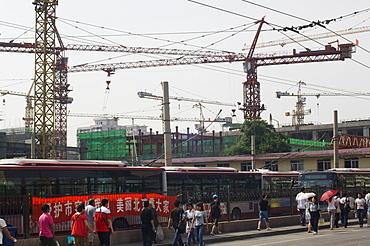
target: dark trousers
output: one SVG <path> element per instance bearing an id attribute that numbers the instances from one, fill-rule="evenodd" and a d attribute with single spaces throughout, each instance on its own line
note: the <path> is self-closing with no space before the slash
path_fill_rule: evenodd
<path id="1" fill-rule="evenodd" d="M 334 224 L 337 229 L 339 227 L 339 223 L 340 213 L 335 213 L 335 219 Z"/>
<path id="2" fill-rule="evenodd" d="M 357 215 L 359 222 L 360 226 L 363 226 L 364 213 L 364 209 L 358 209 L 357 211 Z"/>
<path id="3" fill-rule="evenodd" d="M 318 223 L 319 217 L 320 217 L 318 212 L 311 212 L 311 218 L 310 222 L 311 222 L 312 229 L 314 232 L 318 232 Z"/>
<path id="4" fill-rule="evenodd" d="M 55 242 L 54 238 L 49 238 L 44 236 L 40 236 L 39 246 L 57 246 L 56 242 Z"/>
<path id="5" fill-rule="evenodd" d="M 300 221 L 301 225 L 305 225 L 306 224 L 305 213 L 306 210 L 304 209 L 299 209 L 300 211 Z"/>
<path id="6" fill-rule="evenodd" d="M 346 228 L 348 224 L 348 212 L 342 212 L 341 214 L 341 218 L 342 226 Z"/>
<path id="7" fill-rule="evenodd" d="M 110 246 L 110 232 L 101 232 L 99 231 L 97 232 L 99 240 L 100 241 L 99 246 Z"/>
<path id="8" fill-rule="evenodd" d="M 143 246 L 151 246 L 155 238 L 155 234 L 153 230 L 151 229 L 153 228 L 142 228 L 141 230 L 142 232 Z"/>

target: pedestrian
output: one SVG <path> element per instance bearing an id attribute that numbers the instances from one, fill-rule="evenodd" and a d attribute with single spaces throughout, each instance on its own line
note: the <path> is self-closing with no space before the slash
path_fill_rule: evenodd
<path id="1" fill-rule="evenodd" d="M 72 221 L 72 231 L 71 235 L 74 236 L 74 245 L 79 246 L 88 246 L 88 232 L 89 230 L 92 234 L 94 231 L 89 225 L 87 216 L 83 213 L 85 213 L 85 205 L 81 204 L 77 206 L 77 212 L 73 215 L 71 219 Z"/>
<path id="2" fill-rule="evenodd" d="M 367 209 L 367 227 L 370 227 L 370 196 L 366 199 Z"/>
<path id="3" fill-rule="evenodd" d="M 174 203 L 175 208 L 172 210 L 168 221 L 168 228 L 170 228 L 172 221 L 173 227 L 175 230 L 175 235 L 172 246 L 176 246 L 178 242 L 181 245 L 179 246 L 184 246 L 184 244 L 182 240 L 181 233 L 178 229 L 179 222 L 183 220 L 183 218 L 184 210 L 180 207 L 181 203 L 180 201 L 176 200 Z"/>
<path id="4" fill-rule="evenodd" d="M 141 216 L 142 227 L 141 229 L 142 233 L 143 245 L 146 246 L 151 246 L 155 238 L 156 232 L 156 228 L 154 223 L 153 216 L 151 209 L 149 207 L 149 201 L 144 201 L 144 208 L 141 213 L 140 218 Z"/>
<path id="5" fill-rule="evenodd" d="M 354 211 L 357 215 L 359 222 L 360 227 L 363 227 L 363 223 L 364 213 L 365 209 L 364 208 L 366 203 L 364 199 L 363 197 L 362 199 L 362 194 L 360 193 L 358 193 L 358 197 L 355 201 L 355 209 Z"/>
<path id="6" fill-rule="evenodd" d="M 85 214 L 88 220 L 89 225 L 94 231 L 95 229 L 95 225 L 94 220 L 96 208 L 95 205 L 95 199 L 92 198 L 88 200 L 88 204 L 85 209 Z M 88 237 L 88 242 L 89 246 L 93 246 L 94 244 L 94 233 L 89 232 Z"/>
<path id="7" fill-rule="evenodd" d="M 153 208 L 153 204 L 151 203 L 149 203 L 148 209 L 151 211 L 152 215 L 155 228 L 155 231 L 159 230 L 158 229 L 159 223 L 158 216 L 157 212 L 155 208 Z M 156 237 L 154 237 L 154 243 L 157 243 Z"/>
<path id="8" fill-rule="evenodd" d="M 300 193 L 298 193 L 296 197 L 297 205 L 297 209 L 300 213 L 300 224 L 303 226 L 305 226 L 306 222 L 305 215 L 305 209 L 306 211 L 305 203 L 309 200 L 307 199 L 299 199 L 298 201 L 299 196 L 300 196 L 305 193 L 305 189 L 306 188 L 302 187 Z"/>
<path id="9" fill-rule="evenodd" d="M 4 219 L 0 218 L 0 246 L 4 245 L 3 244 L 3 233 L 11 240 L 14 242 L 18 241 L 12 236 L 11 235 L 8 229 L 7 230 L 7 225 Z"/>
<path id="10" fill-rule="evenodd" d="M 216 229 L 218 234 L 219 234 L 223 233 L 219 230 L 219 220 L 221 217 L 222 213 L 221 206 L 220 204 L 218 195 L 214 194 L 213 197 L 214 201 L 210 204 L 211 209 L 210 210 L 210 216 L 213 220 L 213 225 L 210 234 L 214 236 Z"/>
<path id="11" fill-rule="evenodd" d="M 208 217 L 206 211 L 204 211 L 203 204 L 202 202 L 198 202 L 195 207 L 195 212 L 194 217 L 192 221 L 192 225 L 194 228 L 194 232 L 196 237 L 197 243 L 198 241 L 198 246 L 202 246 L 204 245 L 203 240 L 204 232 L 205 230 L 208 231 Z"/>
<path id="12" fill-rule="evenodd" d="M 259 204 L 260 209 L 259 216 L 259 220 L 257 230 L 260 231 L 261 226 L 263 219 L 265 219 L 266 229 L 267 230 L 271 230 L 270 225 L 269 227 L 268 211 L 269 203 L 267 199 L 267 195 L 263 195 L 261 200 Z"/>
<path id="13" fill-rule="evenodd" d="M 347 193 L 344 193 L 342 198 L 340 200 L 339 205 L 341 212 L 341 219 L 342 227 L 347 228 L 348 224 L 348 215 L 351 209 L 350 204 L 350 200 L 347 196 Z"/>
<path id="14" fill-rule="evenodd" d="M 334 223 L 335 227 L 335 228 L 339 228 L 339 221 L 341 214 L 341 210 L 339 204 L 340 204 L 340 200 L 341 200 L 338 192 L 334 197 L 336 204 L 335 219 Z"/>
<path id="15" fill-rule="evenodd" d="M 308 200 L 305 204 L 305 217 L 308 231 L 306 232 L 311 233 L 312 231 L 311 221 L 310 223 L 311 216 L 309 211 L 309 207 L 312 202 L 312 198 L 310 198 L 312 197 L 308 198 Z"/>
<path id="16" fill-rule="evenodd" d="M 54 239 L 55 235 L 54 230 L 54 224 L 52 216 L 48 213 L 50 213 L 50 206 L 47 204 L 43 204 L 41 208 L 43 214 L 39 217 L 38 224 L 40 228 L 39 238 L 40 240 L 39 245 L 42 246 L 57 246 L 57 244 Z"/>
<path id="17" fill-rule="evenodd" d="M 95 216 L 95 231 L 97 232 L 99 240 L 100 241 L 99 246 L 110 246 L 110 236 L 113 232 L 112 220 L 110 219 L 112 218 L 110 210 L 108 208 L 109 203 L 108 199 L 102 199 L 101 203 L 102 205 L 101 207 L 96 209 Z"/>
<path id="18" fill-rule="evenodd" d="M 333 195 L 332 197 L 329 198 L 328 203 L 328 209 L 330 221 L 330 230 L 333 230 L 335 226 L 335 216 L 337 203 L 336 205 L 336 200 Z"/>
<path id="19" fill-rule="evenodd" d="M 186 227 L 187 237 L 187 246 L 190 246 L 192 241 L 194 246 L 197 244 L 196 241 L 195 235 L 194 228 L 192 225 L 192 221 L 195 215 L 195 211 L 193 208 L 193 207 L 192 203 L 187 203 L 186 206 L 187 209 L 184 214 L 185 214 L 185 219 L 187 223 Z"/>
<path id="20" fill-rule="evenodd" d="M 319 205 L 316 197 L 313 197 L 312 200 L 311 204 L 309 206 L 309 210 L 311 217 L 311 224 L 314 236 L 315 235 L 318 233 L 318 224 L 319 218 L 322 218 L 320 206 Z"/>

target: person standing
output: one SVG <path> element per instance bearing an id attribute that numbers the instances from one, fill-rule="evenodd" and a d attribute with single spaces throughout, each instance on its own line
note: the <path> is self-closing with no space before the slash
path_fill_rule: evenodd
<path id="1" fill-rule="evenodd" d="M 218 195 L 214 194 L 213 197 L 214 201 L 210 204 L 211 209 L 210 212 L 210 216 L 213 220 L 214 225 L 212 227 L 210 234 L 214 236 L 216 229 L 218 234 L 219 234 L 223 233 L 219 230 L 219 220 L 221 217 L 222 213 L 221 206 L 220 204 Z"/>
<path id="2" fill-rule="evenodd" d="M 149 203 L 148 209 L 151 211 L 152 215 L 155 228 L 156 232 L 158 229 L 159 223 L 158 216 L 157 212 L 155 208 L 153 208 L 153 204 L 151 203 Z M 156 243 L 157 243 L 156 238 L 155 236 L 153 242 Z"/>
<path id="3" fill-rule="evenodd" d="M 43 214 L 39 217 L 38 224 L 40 228 L 39 239 L 40 239 L 39 246 L 57 246 L 57 245 L 54 239 L 55 235 L 54 232 L 54 224 L 52 216 L 48 213 L 50 213 L 50 206 L 47 204 L 43 204 L 41 208 Z"/>
<path id="4" fill-rule="evenodd" d="M 203 238 L 205 229 L 207 232 L 208 230 L 208 217 L 206 211 L 204 211 L 203 204 L 202 202 L 198 202 L 196 205 L 194 217 L 192 222 L 192 226 L 195 228 L 194 231 L 198 244 L 198 246 L 203 246 Z"/>
<path id="5" fill-rule="evenodd" d="M 151 246 L 155 238 L 155 233 L 156 229 L 153 218 L 152 212 L 150 208 L 149 207 L 149 201 L 144 201 L 144 208 L 141 213 L 140 217 L 141 217 L 142 226 L 141 230 L 142 232 L 143 246 Z"/>
<path id="6" fill-rule="evenodd" d="M 192 225 L 192 221 L 195 215 L 195 211 L 193 208 L 193 207 L 192 203 L 187 203 L 186 205 L 187 209 L 184 214 L 185 214 L 185 219 L 187 222 L 186 228 L 187 236 L 187 246 L 190 246 L 192 241 L 194 246 L 196 245 L 196 240 L 195 235 L 194 228 Z"/>
<path id="7" fill-rule="evenodd" d="M 172 221 L 173 227 L 175 230 L 175 235 L 172 246 L 176 246 L 177 245 L 177 241 L 180 245 L 180 246 L 184 246 L 184 244 L 182 240 L 181 234 L 178 229 L 179 222 L 182 221 L 184 212 L 184 210 L 180 207 L 181 203 L 180 201 L 176 200 L 174 203 L 175 208 L 172 210 L 168 221 L 168 226 L 167 226 L 169 229 Z"/>
<path id="8" fill-rule="evenodd" d="M 328 201 L 328 209 L 330 220 L 330 230 L 334 230 L 333 229 L 335 226 L 335 217 L 336 209 L 337 203 L 336 205 L 336 200 L 333 195 L 333 197 L 330 197 Z"/>
<path id="9" fill-rule="evenodd" d="M 113 232 L 112 220 L 110 219 L 112 218 L 110 210 L 109 211 L 108 206 L 109 202 L 108 199 L 102 199 L 101 203 L 102 205 L 100 208 L 96 209 L 95 216 L 95 231 L 97 232 L 99 240 L 100 241 L 99 246 L 110 246 L 110 236 Z"/>
<path id="10" fill-rule="evenodd" d="M 334 197 L 336 203 L 336 207 L 335 218 L 334 224 L 336 228 L 339 228 L 339 221 L 341 214 L 340 204 L 340 200 L 341 200 L 339 196 L 339 193 L 337 193 Z"/>
<path id="11" fill-rule="evenodd" d="M 4 219 L 0 218 L 0 246 L 4 245 L 3 244 L 3 233 L 1 232 L 5 232 L 4 233 L 8 238 L 14 242 L 18 241 L 12 236 L 11 235 L 8 229 L 7 230 L 7 225 Z"/>
<path id="12" fill-rule="evenodd" d="M 96 208 L 95 205 L 95 199 L 92 198 L 88 200 L 88 204 L 85 209 L 85 214 L 88 220 L 89 225 L 94 231 L 95 229 L 95 225 L 94 220 Z M 89 232 L 88 237 L 88 242 L 89 246 L 93 246 L 94 244 L 94 233 Z"/>
<path id="13" fill-rule="evenodd" d="M 341 212 L 341 217 L 342 227 L 347 228 L 348 222 L 348 216 L 349 212 L 351 209 L 350 205 L 350 201 L 348 197 L 347 198 L 347 193 L 344 193 L 342 198 L 340 200 L 339 205 Z"/>
<path id="14" fill-rule="evenodd" d="M 359 222 L 360 227 L 363 227 L 363 223 L 364 213 L 365 210 L 364 209 L 366 203 L 364 199 L 362 198 L 362 194 L 360 193 L 358 193 L 358 197 L 355 201 L 355 208 L 354 212 L 358 214 L 357 215 Z"/>
<path id="15" fill-rule="evenodd" d="M 266 229 L 267 230 L 271 230 L 270 225 L 269 227 L 268 211 L 269 203 L 267 199 L 267 195 L 263 195 L 261 200 L 259 204 L 260 209 L 259 216 L 259 220 L 257 230 L 260 231 L 261 226 L 263 219 L 265 219 Z M 304 210 L 303 214 L 305 212 Z"/>
<path id="16" fill-rule="evenodd" d="M 72 231 L 71 235 L 74 236 L 74 245 L 79 246 L 88 246 L 88 232 L 89 230 L 92 234 L 93 233 L 93 229 L 89 226 L 88 220 L 85 214 L 85 207 L 83 204 L 79 204 L 77 208 L 77 212 L 71 218 L 73 223 L 72 226 Z"/>
<path id="17" fill-rule="evenodd" d="M 306 208 L 305 205 L 308 200 L 309 199 L 298 199 L 299 197 L 300 196 L 305 193 L 305 189 L 306 188 L 302 187 L 300 193 L 298 193 L 296 197 L 297 205 L 297 209 L 300 213 L 300 224 L 303 226 L 305 226 L 306 222 L 305 213 Z"/>
<path id="18" fill-rule="evenodd" d="M 314 236 L 315 235 L 318 233 L 318 219 L 322 217 L 321 212 L 321 210 L 316 197 L 313 197 L 312 200 L 311 204 L 309 206 L 309 210 L 311 217 L 311 224 Z"/>

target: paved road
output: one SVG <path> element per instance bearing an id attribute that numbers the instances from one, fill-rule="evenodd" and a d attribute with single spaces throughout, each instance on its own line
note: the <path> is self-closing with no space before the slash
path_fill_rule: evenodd
<path id="1" fill-rule="evenodd" d="M 359 246 L 370 245 L 370 228 L 367 227 L 359 228 L 356 224 L 345 229 L 344 228 L 340 228 L 332 230 L 326 229 L 320 230 L 316 236 L 311 233 L 301 232 L 270 236 L 252 238 L 243 240 L 239 240 L 228 242 L 224 242 L 216 243 L 216 242 L 205 244 L 207 245 L 218 246 L 242 246 L 246 245 L 251 246 L 269 246 L 267 245 L 276 246 L 282 245 L 287 246 L 310 246 L 314 245 L 337 246 Z"/>

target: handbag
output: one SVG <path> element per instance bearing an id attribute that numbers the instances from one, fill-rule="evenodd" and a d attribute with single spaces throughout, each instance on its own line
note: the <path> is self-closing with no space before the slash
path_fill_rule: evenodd
<path id="1" fill-rule="evenodd" d="M 185 233 L 186 229 L 186 224 L 184 220 L 182 219 L 182 215 L 180 212 L 179 216 L 180 214 L 179 218 L 179 222 L 177 228 L 178 232 L 181 234 Z"/>
<path id="2" fill-rule="evenodd" d="M 325 220 L 323 219 L 325 218 L 320 218 L 318 221 L 318 225 L 324 225 Z"/>

